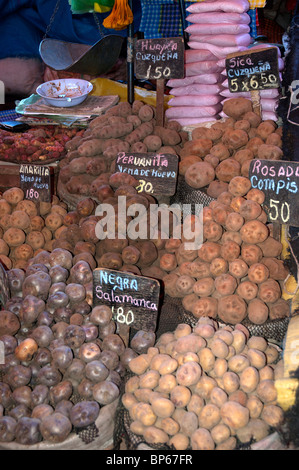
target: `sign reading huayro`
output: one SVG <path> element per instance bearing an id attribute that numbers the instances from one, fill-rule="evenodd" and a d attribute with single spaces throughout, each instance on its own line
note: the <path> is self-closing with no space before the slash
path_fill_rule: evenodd
<path id="1" fill-rule="evenodd" d="M 151 331 L 155 331 L 156 327 L 158 312 L 160 293 L 160 285 L 157 280 L 124 272 L 103 268 L 98 268 L 93 271 L 93 307 L 103 304 L 112 307 L 114 321 L 137 330 Z"/>
<path id="2" fill-rule="evenodd" d="M 135 74 L 138 79 L 150 79 L 154 80 L 176 78 L 184 78 L 184 45 L 183 38 L 156 38 L 154 39 L 141 39 L 136 41 L 135 48 Z"/>
<path id="3" fill-rule="evenodd" d="M 25 164 L 21 164 L 19 173 L 20 175 L 20 188 L 24 191 L 25 199 L 34 200 L 34 201 L 51 202 L 51 174 L 49 166 L 37 165 Z"/>
<path id="4" fill-rule="evenodd" d="M 294 162 L 281 160 L 279 161 L 263 160 L 253 159 L 250 165 L 249 176 L 251 182 L 252 188 L 256 188 L 264 192 L 265 196 L 263 207 L 268 216 L 270 223 L 277 223 L 295 226 L 299 226 L 299 211 L 298 202 L 299 180 L 299 162 Z"/>
<path id="5" fill-rule="evenodd" d="M 170 196 L 174 195 L 176 191 L 176 187 L 178 171 L 178 156 L 171 154 L 141 153 L 136 153 L 132 154 L 128 153 L 120 152 L 117 157 L 116 162 L 117 172 L 127 173 L 135 177 L 140 183 L 137 188 L 138 192 L 144 192 L 155 195 L 160 194 Z"/>
<path id="6" fill-rule="evenodd" d="M 276 47 L 271 48 L 265 48 L 257 50 L 247 51 L 235 55 L 231 54 L 226 57 L 226 69 L 229 87 L 229 90 L 233 93 L 247 92 L 274 88 L 278 88 L 280 84 L 279 78 L 278 57 L 278 52 Z"/>

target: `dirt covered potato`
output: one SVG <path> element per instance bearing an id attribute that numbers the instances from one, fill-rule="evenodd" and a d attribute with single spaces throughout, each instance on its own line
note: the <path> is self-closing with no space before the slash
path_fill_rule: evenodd
<path id="1" fill-rule="evenodd" d="M 174 445 L 175 449 L 212 450 L 217 449 L 229 450 L 238 449 L 237 435 L 241 442 L 246 442 L 247 436 L 256 443 L 269 435 L 271 423 L 283 421 L 283 412 L 276 402 L 277 396 L 274 379 L 276 365 L 271 362 L 267 363 L 266 351 L 271 347 L 263 337 L 251 335 L 246 328 L 239 324 L 230 327 L 219 324 L 210 318 L 202 317 L 193 328 L 183 323 L 179 324 L 173 332 L 163 333 L 149 352 L 138 357 L 141 365 L 137 367 L 137 357 L 129 368 L 134 375 L 127 380 L 123 404 L 128 411 L 131 419 L 130 430 L 150 445 Z M 269 413 L 273 408 L 273 418 Z"/>

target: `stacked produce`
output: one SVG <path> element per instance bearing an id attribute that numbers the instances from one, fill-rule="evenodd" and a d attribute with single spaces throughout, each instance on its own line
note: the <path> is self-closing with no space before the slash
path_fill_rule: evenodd
<path id="1" fill-rule="evenodd" d="M 80 431 L 94 423 L 103 409 L 118 400 L 120 386 L 129 361 L 138 354 L 132 348 L 127 348 L 117 332 L 111 309 L 105 306 L 92 307 L 92 269 L 86 260 L 77 260 L 69 251 L 58 248 L 51 252 L 41 251 L 31 260 L 26 270 L 15 268 L 8 271 L 8 275 L 11 297 L 1 312 L 0 321 L 0 337 L 5 349 L 5 364 L 0 366 L 0 442 L 7 443 L 14 441 L 19 444 L 32 445 L 44 440 L 54 444 L 62 442 L 75 430 Z M 139 336 L 131 341 L 137 351 L 144 346 L 145 338 L 140 336 L 140 331 Z"/>
<path id="2" fill-rule="evenodd" d="M 249 22 L 250 18 L 248 14 L 249 4 L 247 0 L 213 0 L 193 4 L 186 9 L 189 13 L 186 19 L 190 24 L 185 30 L 190 35 L 188 44 L 189 48 L 185 53 L 185 79 L 170 79 L 167 84 L 171 88 L 170 94 L 175 96 L 169 102 L 170 108 L 166 110 L 166 115 L 169 120 L 177 120 L 183 127 L 209 121 L 215 121 L 221 117 L 223 97 L 221 93 L 223 89 L 222 83 L 225 77 L 221 73 L 223 69 L 223 61 L 228 54 L 246 50 L 251 41 Z"/>
<path id="3" fill-rule="evenodd" d="M 91 196 L 99 202 L 104 201 L 99 189 L 109 181 L 109 176 L 114 172 L 115 160 L 119 152 L 125 152 L 142 153 L 147 152 L 176 153 L 176 149 L 180 148 L 188 137 L 186 133 L 180 131 L 180 127 L 177 123 L 164 127 L 156 125 L 155 116 L 155 108 L 140 101 L 136 101 L 131 105 L 127 102 L 122 102 L 108 110 L 105 114 L 93 120 L 82 136 L 73 138 L 67 145 L 68 154 L 61 164 L 61 168 L 59 180 L 59 185 L 65 195 Z"/>
<path id="4" fill-rule="evenodd" d="M 21 133 L 15 133 L 4 130 L 0 130 L 0 144 L 1 160 L 6 162 L 25 163 L 40 163 L 59 160 L 66 154 L 66 143 L 70 141 L 75 135 L 79 136 L 83 134 L 83 130 L 63 128 L 56 126 L 48 126 L 44 128 L 36 127 L 30 128 L 27 132 Z"/>
<path id="5" fill-rule="evenodd" d="M 227 190 L 230 180 L 236 176 L 248 176 L 251 161 L 256 158 L 260 159 L 281 160 L 283 156 L 281 134 L 283 128 L 278 128 L 276 122 L 270 120 L 264 121 L 253 111 L 251 100 L 241 97 L 226 100 L 223 105 L 223 110 L 227 118 L 212 124 L 210 128 L 204 127 L 196 127 L 192 132 L 192 139 L 184 144 L 183 148 L 180 152 L 180 174 L 184 176 L 188 185 L 195 189 L 205 188 L 209 196 L 216 197 L 222 192 Z"/>
<path id="6" fill-rule="evenodd" d="M 242 176 L 235 176 L 230 182 L 227 191 L 220 194 L 216 200 L 211 202 L 209 206 L 203 208 L 203 245 L 197 250 L 186 250 L 185 242 L 183 241 L 165 256 L 173 258 L 167 275 L 163 277 L 166 293 L 173 297 L 182 298 L 183 307 L 197 318 L 208 316 L 232 325 L 246 321 L 260 325 L 270 320 L 282 319 L 289 316 L 289 303 L 282 298 L 283 282 L 289 273 L 280 257 L 283 245 L 273 237 L 271 224 L 267 224 L 267 217 L 262 207 L 264 192 L 251 188 L 250 180 Z M 162 268 L 164 260 L 162 255 L 160 263 Z"/>
<path id="7" fill-rule="evenodd" d="M 130 421 L 129 427 L 131 432 L 138 436 L 149 445 L 166 445 L 176 450 L 233 450 L 241 444 L 248 444 L 263 439 L 282 424 L 284 417 L 283 411 L 277 404 L 277 393 L 275 387 L 275 380 L 283 375 L 283 363 L 279 356 L 279 351 L 262 337 L 249 335 L 248 331 L 241 324 L 234 327 L 219 326 L 213 319 L 202 318 L 193 329 L 187 324 L 179 324 L 174 332 L 165 333 L 159 338 L 154 347 L 150 347 L 147 352 L 131 360 L 129 368 L 134 375 L 126 382 L 122 403 L 128 412 Z"/>

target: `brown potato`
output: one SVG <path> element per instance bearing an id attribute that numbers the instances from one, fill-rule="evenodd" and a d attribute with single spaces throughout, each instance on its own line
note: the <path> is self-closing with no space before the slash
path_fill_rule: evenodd
<path id="1" fill-rule="evenodd" d="M 168 442 L 169 437 L 168 437 L 167 433 L 160 429 L 155 426 L 147 426 L 144 431 L 143 436 L 145 440 L 148 444 L 164 444 Z"/>
<path id="2" fill-rule="evenodd" d="M 197 162 L 192 165 L 186 170 L 185 177 L 186 183 L 191 187 L 197 189 L 203 188 L 203 187 L 208 185 L 210 182 L 214 180 L 215 176 L 215 171 L 213 167 L 210 163 L 204 162 Z"/>
<path id="3" fill-rule="evenodd" d="M 269 234 L 269 230 L 267 226 L 261 222 L 257 220 L 249 220 L 241 227 L 240 232 L 242 239 L 244 243 L 255 244 L 265 241 Z"/>
<path id="4" fill-rule="evenodd" d="M 234 293 L 237 287 L 237 282 L 235 278 L 230 274 L 226 273 L 216 277 L 214 283 L 216 290 L 223 296 L 230 295 Z"/>
<path id="5" fill-rule="evenodd" d="M 173 446 L 175 450 L 184 450 L 188 449 L 189 445 L 189 438 L 182 433 L 178 433 L 172 437 L 171 438 L 169 441 L 169 445 Z"/>
<path id="6" fill-rule="evenodd" d="M 236 354 L 228 360 L 228 368 L 233 372 L 237 374 L 239 374 L 246 368 L 250 366 L 250 362 L 248 358 L 244 355 L 240 354 Z"/>
<path id="7" fill-rule="evenodd" d="M 246 406 L 249 410 L 250 418 L 253 419 L 258 419 L 261 415 L 263 408 L 263 404 L 261 400 L 255 395 L 253 394 L 254 395 L 249 395 L 246 405 Z"/>
<path id="8" fill-rule="evenodd" d="M 230 157 L 220 162 L 216 169 L 215 174 L 219 181 L 230 183 L 231 179 L 237 176 L 240 176 L 241 169 L 241 165 L 238 161 L 231 157 Z"/>
<path id="9" fill-rule="evenodd" d="M 264 404 L 270 404 L 274 405 L 276 404 L 277 396 L 277 392 L 274 381 L 269 379 L 265 379 L 267 380 L 262 380 L 258 385 L 256 389 L 256 391 L 257 395 Z"/>
<path id="10" fill-rule="evenodd" d="M 191 398 L 187 405 L 187 411 L 195 413 L 198 417 L 205 404 L 205 402 L 203 398 L 195 394 L 194 393 L 191 397 Z"/>
<path id="11" fill-rule="evenodd" d="M 9 247 L 16 247 L 25 243 L 26 237 L 25 233 L 21 229 L 15 228 L 8 228 L 5 232 L 3 236 L 3 240 L 6 242 Z"/>
<path id="12" fill-rule="evenodd" d="M 213 277 L 216 278 L 216 277 L 221 275 L 227 273 L 229 264 L 227 263 L 229 262 L 221 257 L 217 257 L 212 260 L 210 266 L 210 272 Z"/>
<path id="13" fill-rule="evenodd" d="M 249 421 L 249 410 L 245 407 L 236 402 L 232 401 L 226 401 L 221 408 L 220 412 L 223 423 L 225 424 L 234 430 L 236 430 L 246 426 Z"/>
<path id="14" fill-rule="evenodd" d="M 285 417 L 282 408 L 276 405 L 269 404 L 265 404 L 263 410 L 261 414 L 261 418 L 270 426 L 274 428 L 276 428 L 281 425 L 284 421 Z"/>
<path id="15" fill-rule="evenodd" d="M 228 191 L 234 196 L 245 196 L 251 188 L 251 183 L 249 179 L 245 177 L 241 176 L 236 176 L 230 180 L 228 187 Z"/>
<path id="16" fill-rule="evenodd" d="M 241 297 L 247 302 L 251 301 L 252 300 L 257 296 L 258 291 L 258 287 L 255 283 L 246 280 L 241 282 L 237 288 L 237 294 Z"/>
<path id="17" fill-rule="evenodd" d="M 211 435 L 211 434 L 208 429 L 203 428 L 199 428 L 192 434 L 191 439 L 191 449 L 194 450 L 208 450 L 210 451 L 215 449 L 215 444 Z"/>
<path id="18" fill-rule="evenodd" d="M 223 404 L 227 401 L 228 397 L 227 393 L 222 388 L 218 387 L 214 387 L 214 388 L 211 393 L 210 398 L 210 402 L 215 405 L 220 409 Z"/>
<path id="19" fill-rule="evenodd" d="M 248 266 L 242 258 L 239 258 L 234 260 L 229 263 L 229 273 L 237 279 L 241 279 L 245 277 L 247 274 L 248 270 Z"/>
<path id="20" fill-rule="evenodd" d="M 252 323 L 261 325 L 265 323 L 267 321 L 269 314 L 269 308 L 262 300 L 255 298 L 249 301 L 247 310 L 249 319 Z"/>
<path id="21" fill-rule="evenodd" d="M 225 225 L 226 230 L 238 232 L 243 225 L 244 223 L 244 217 L 239 214 L 240 213 L 234 212 L 232 212 L 228 214 L 226 218 Z"/>
<path id="22" fill-rule="evenodd" d="M 260 204 L 250 199 L 249 200 L 247 199 L 241 203 L 239 210 L 240 215 L 244 216 L 245 221 L 257 219 L 260 215 L 262 211 L 262 208 Z"/>
<path id="23" fill-rule="evenodd" d="M 223 242 L 221 249 L 221 257 L 227 261 L 230 262 L 238 258 L 241 250 L 239 244 L 234 241 L 228 241 L 230 240 Z"/>
<path id="24" fill-rule="evenodd" d="M 259 299 L 266 303 L 273 303 L 277 301 L 281 296 L 281 288 L 279 283 L 273 279 L 267 279 L 267 280 L 259 284 L 259 288 L 258 295 Z"/>
<path id="25" fill-rule="evenodd" d="M 177 385 L 171 390 L 170 395 L 170 399 L 174 404 L 176 408 L 185 408 L 189 403 L 191 399 L 191 392 L 188 387 L 183 386 L 181 385 Z"/>
<path id="26" fill-rule="evenodd" d="M 210 430 L 220 422 L 221 418 L 220 414 L 220 410 L 218 406 L 212 403 L 209 403 L 204 406 L 201 411 L 198 417 L 198 421 L 199 427 L 204 428 Z"/>
<path id="27" fill-rule="evenodd" d="M 245 368 L 240 375 L 240 388 L 246 393 L 252 393 L 256 388 L 259 382 L 259 377 L 258 370 L 254 367 L 250 366 L 246 368 Z"/>
<path id="28" fill-rule="evenodd" d="M 218 302 L 218 314 L 221 320 L 225 322 L 225 323 L 234 324 L 242 322 L 246 316 L 247 312 L 246 304 L 244 300 L 237 294 L 232 294 L 219 299 Z"/>
<path id="29" fill-rule="evenodd" d="M 213 293 L 215 289 L 214 280 L 211 276 L 206 278 L 200 279 L 196 281 L 193 285 L 193 291 L 197 296 L 202 297 L 209 296 Z"/>
<path id="30" fill-rule="evenodd" d="M 192 314 L 197 318 L 201 318 L 202 316 L 206 316 L 212 318 L 216 318 L 217 314 L 218 302 L 216 298 L 210 297 L 202 297 L 195 301 L 192 307 Z"/>
<path id="31" fill-rule="evenodd" d="M 211 241 L 207 241 L 202 244 L 198 251 L 198 256 L 201 260 L 206 262 L 210 262 L 215 258 L 220 256 L 221 247 L 220 243 L 215 242 Z"/>
<path id="32" fill-rule="evenodd" d="M 153 411 L 157 417 L 162 418 L 169 418 L 173 413 L 175 409 L 175 407 L 174 403 L 170 400 L 166 398 L 160 397 L 155 397 L 149 402 L 151 402 L 151 406 Z"/>
<path id="33" fill-rule="evenodd" d="M 248 279 L 252 282 L 259 285 L 260 284 L 264 283 L 269 277 L 270 273 L 267 267 L 262 263 L 255 263 L 250 266 L 248 272 Z"/>

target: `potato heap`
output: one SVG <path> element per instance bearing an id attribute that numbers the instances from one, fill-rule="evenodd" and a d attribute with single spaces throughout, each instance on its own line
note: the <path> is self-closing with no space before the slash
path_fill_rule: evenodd
<path id="1" fill-rule="evenodd" d="M 136 101 L 131 105 L 127 102 L 122 102 L 108 110 L 104 115 L 94 119 L 82 136 L 74 137 L 67 145 L 68 154 L 61 164 L 61 169 L 59 177 L 59 181 L 66 192 L 73 195 L 93 197 L 98 202 L 103 202 L 101 186 L 109 181 L 110 174 L 114 172 L 115 160 L 119 152 L 147 153 L 145 152 L 176 153 L 188 138 L 187 132 L 182 132 L 181 127 L 177 122 L 169 123 L 164 127 L 156 125 L 155 114 L 155 108 L 140 101 Z"/>
<path id="2" fill-rule="evenodd" d="M 243 176 L 248 177 L 250 163 L 253 158 L 279 160 L 283 158 L 281 134 L 283 128 L 278 128 L 274 121 L 263 121 L 253 110 L 251 101 L 244 98 L 234 98 L 224 102 L 225 113 L 230 117 L 222 121 L 218 121 L 209 128 L 205 127 L 196 127 L 192 132 L 192 139 L 185 143 L 180 153 L 179 173 L 184 176 L 186 182 L 191 188 L 200 189 L 205 187 L 208 195 L 215 198 L 222 192 L 227 190 L 230 180 L 236 176 Z"/>
<path id="3" fill-rule="evenodd" d="M 5 191 L 0 199 L 0 259 L 5 266 L 9 269 L 14 268 L 18 268 L 22 269 L 26 267 L 30 259 L 34 257 L 35 253 L 42 249 L 51 250 L 50 241 L 59 233 L 58 230 L 62 225 L 63 219 L 67 213 L 67 206 L 54 195 L 51 203 L 45 203 L 41 202 L 39 207 L 34 201 L 24 199 L 24 192 L 19 188 L 15 187 Z"/>
<path id="4" fill-rule="evenodd" d="M 146 354 L 142 354 L 130 361 L 129 368 L 134 375 L 126 382 L 122 403 L 128 411 L 130 422 L 130 431 L 151 445 L 167 445 L 177 450 L 233 450 L 241 443 L 250 443 L 261 440 L 282 424 L 284 417 L 283 411 L 277 404 L 277 395 L 275 387 L 275 379 L 283 375 L 283 363 L 279 358 L 279 351 L 262 337 L 250 336 L 244 325 L 228 326 L 219 326 L 213 319 L 201 318 L 193 329 L 187 324 L 179 324 L 175 331 L 161 335 L 154 347 L 150 347 Z"/>
<path id="5" fill-rule="evenodd" d="M 20 444 L 32 445 L 44 440 L 55 444 L 63 441 L 75 430 L 81 430 L 95 422 L 102 408 L 118 400 L 121 382 L 129 361 L 138 354 L 130 348 L 126 348 L 124 342 L 117 333 L 112 311 L 109 307 L 100 305 L 92 308 L 92 269 L 85 260 L 76 261 L 69 251 L 58 248 L 50 252 L 42 251 L 32 259 L 26 271 L 17 268 L 7 271 L 11 293 L 11 297 L 0 314 L 0 339 L 5 345 L 5 364 L 0 366 L 0 443 L 16 442 Z M 135 338 L 135 347 L 143 345 L 146 338 Z"/>
<path id="6" fill-rule="evenodd" d="M 165 252 L 160 252 L 160 267 L 169 271 L 163 278 L 166 293 L 173 297 L 181 297 L 184 308 L 197 318 L 208 316 L 233 325 L 241 322 L 246 319 L 255 324 L 261 325 L 270 320 L 282 319 L 289 316 L 289 303 L 282 298 L 282 285 L 289 272 L 280 258 L 282 244 L 273 237 L 271 224 L 267 224 L 267 217 L 261 205 L 265 196 L 261 190 L 251 188 L 250 180 L 242 176 L 234 176 L 228 186 L 228 191 L 222 193 L 210 205 L 203 208 L 203 245 L 197 250 L 187 250 L 185 240 L 166 241 Z"/>

